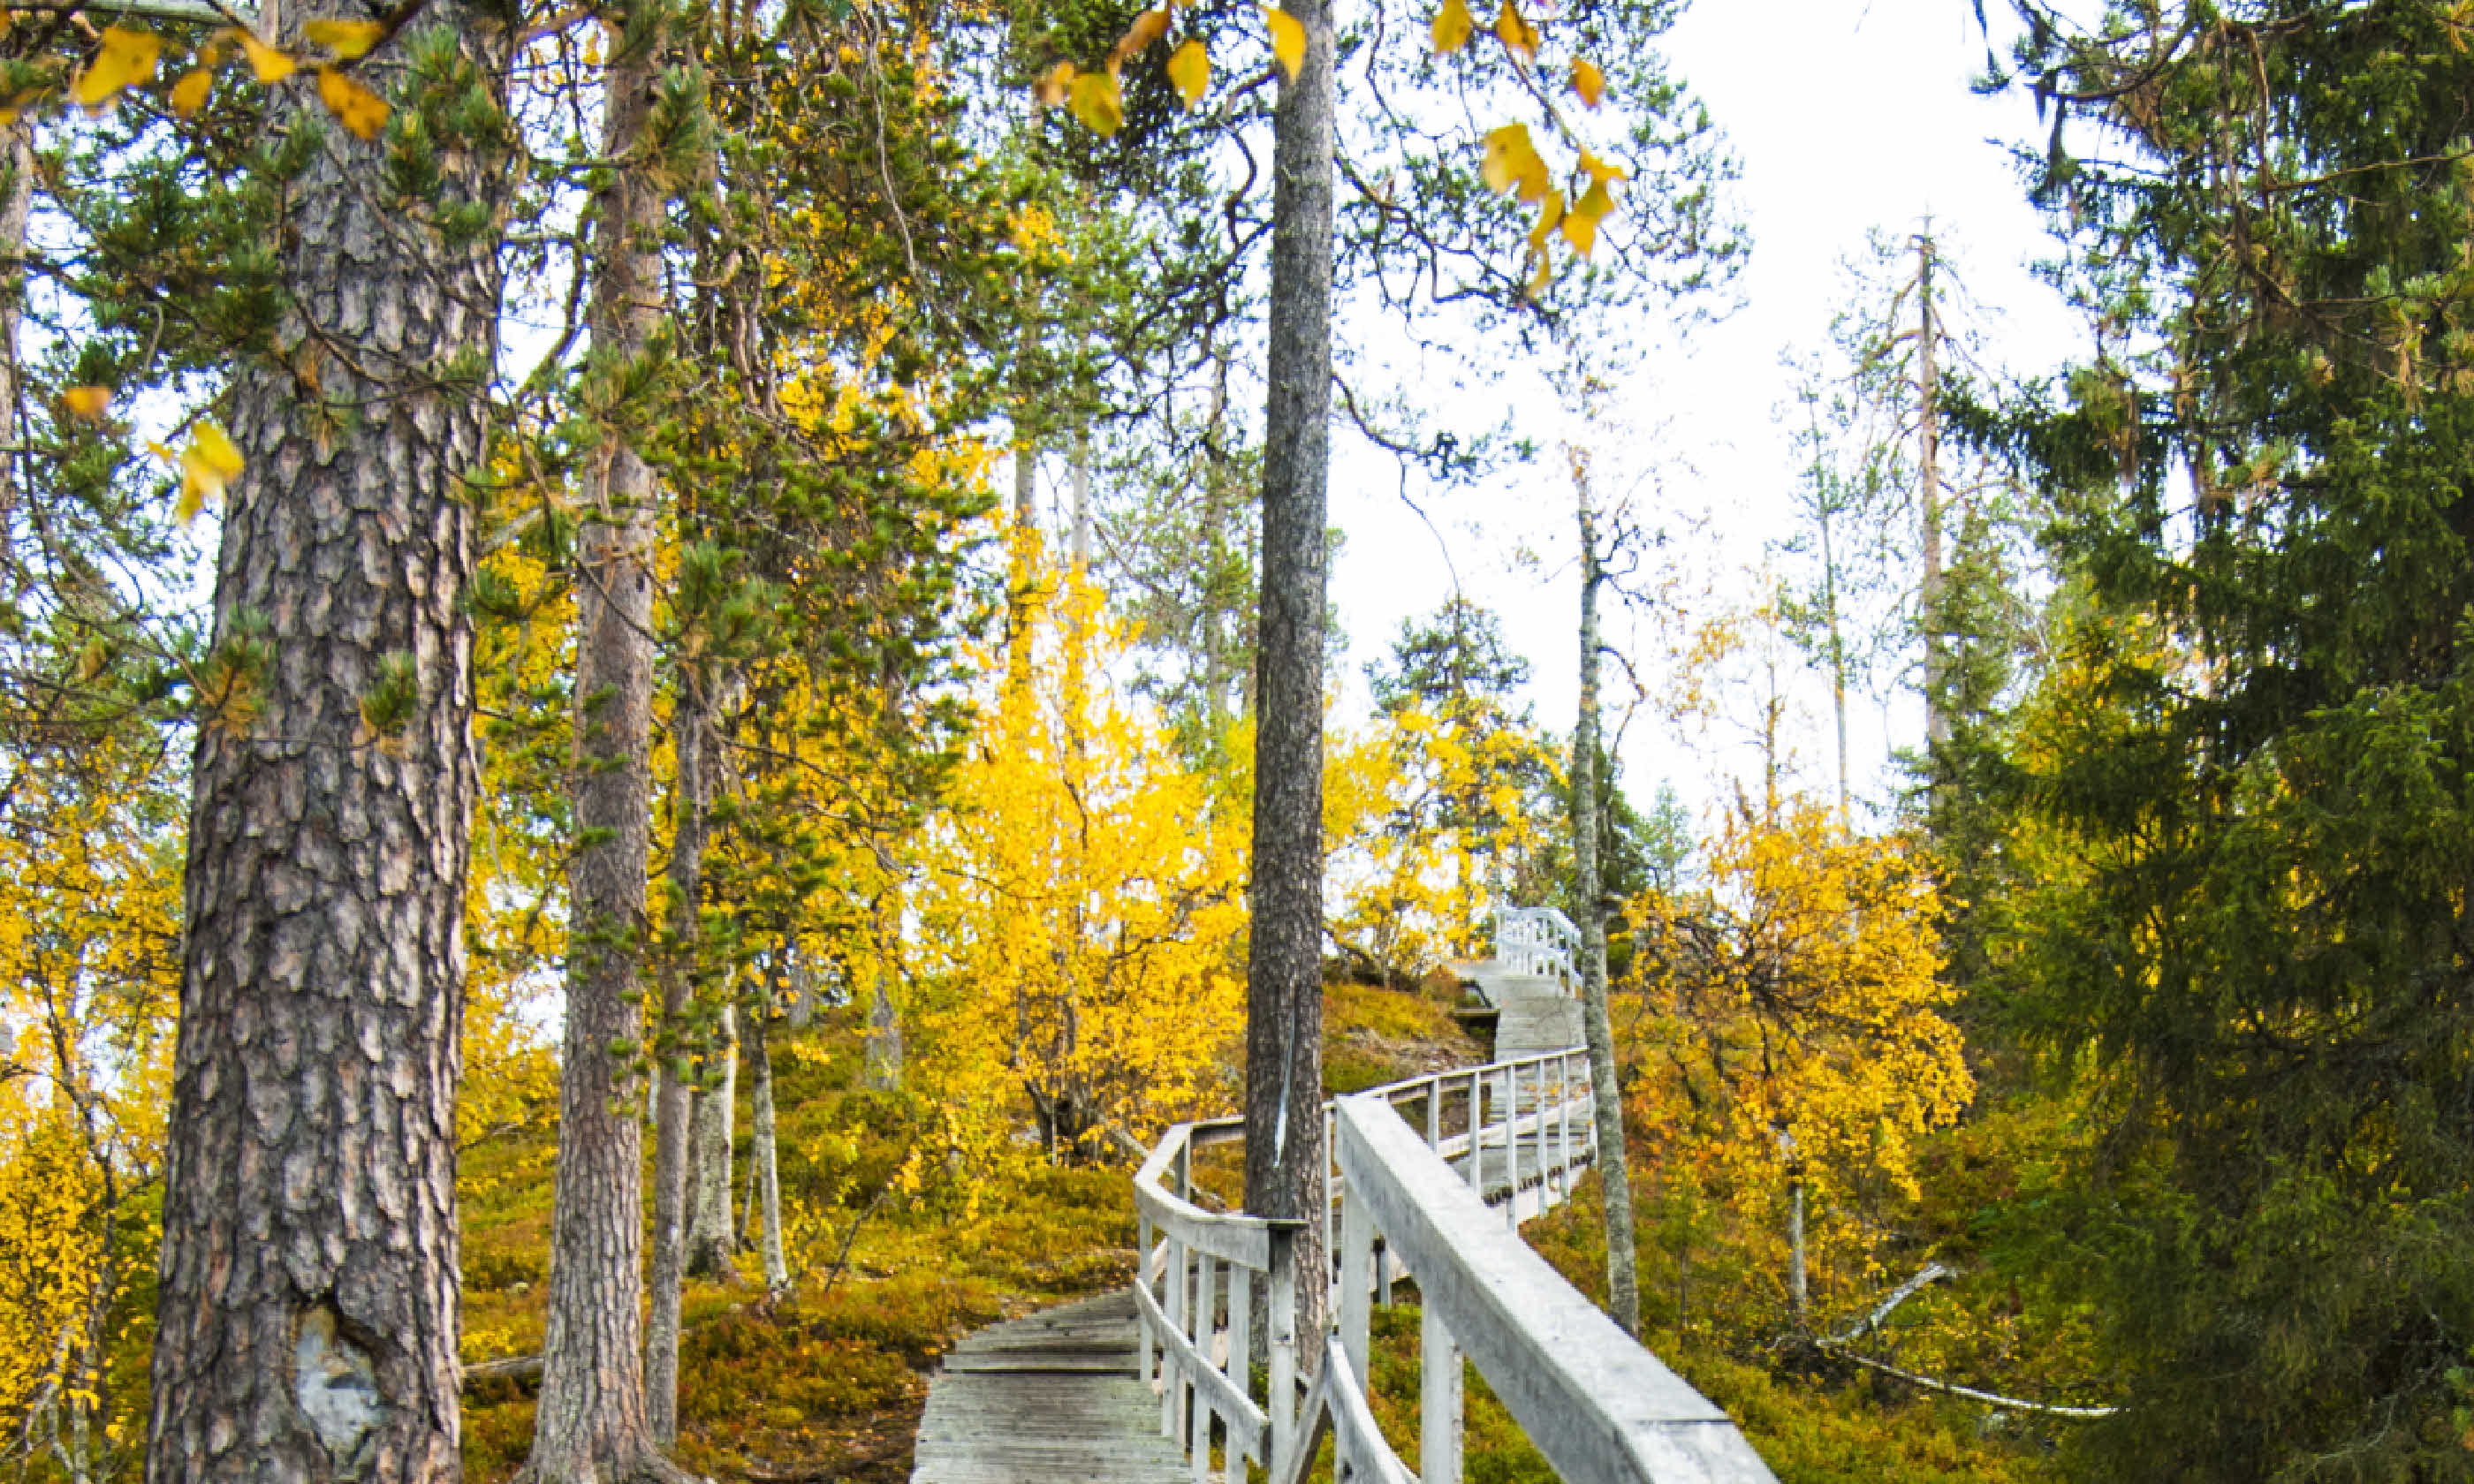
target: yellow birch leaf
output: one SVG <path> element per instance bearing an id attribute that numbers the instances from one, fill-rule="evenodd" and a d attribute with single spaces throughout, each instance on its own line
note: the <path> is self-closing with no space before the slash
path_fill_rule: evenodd
<path id="1" fill-rule="evenodd" d="M 1540 38 L 1539 31 L 1521 15 L 1514 0 L 1503 0 L 1493 26 L 1493 33 L 1510 52 L 1524 62 L 1533 60 Z"/>
<path id="2" fill-rule="evenodd" d="M 159 39 L 148 32 L 115 26 L 107 26 L 102 33 L 98 55 L 80 77 L 73 91 L 77 101 L 90 108 L 100 108 L 127 87 L 152 79 L 159 51 Z"/>
<path id="3" fill-rule="evenodd" d="M 1602 212 L 1585 210 L 1591 197 L 1599 193 L 1599 188 L 1593 187 L 1591 192 L 1566 213 L 1560 224 L 1561 232 L 1582 257 L 1589 257 L 1592 252 L 1596 231 Z"/>
<path id="4" fill-rule="evenodd" d="M 374 139 L 383 128 L 389 115 L 389 106 L 374 92 L 330 65 L 318 68 L 320 96 L 329 109 L 348 130 L 364 140 Z"/>
<path id="5" fill-rule="evenodd" d="M 1302 66 L 1307 49 L 1307 36 L 1301 21 L 1282 10 L 1266 6 L 1264 12 L 1270 33 L 1273 54 L 1290 81 L 1294 82 Z"/>
<path id="6" fill-rule="evenodd" d="M 253 34 L 243 31 L 238 34 L 239 42 L 257 81 L 265 85 L 279 82 L 297 70 L 298 63 L 290 55 L 262 41 Z"/>
<path id="7" fill-rule="evenodd" d="M 364 56 L 384 36 L 384 25 L 378 21 L 356 20 L 314 19 L 305 23 L 303 32 L 311 42 L 327 47 L 342 60 L 352 60 Z"/>
<path id="8" fill-rule="evenodd" d="M 1550 235 L 1565 216 L 1564 197 L 1560 191 L 1550 190 L 1541 204 L 1540 213 L 1528 237 L 1529 247 L 1534 253 L 1542 253 L 1546 251 Z"/>
<path id="9" fill-rule="evenodd" d="M 1585 149 L 1580 156 L 1580 164 L 1583 170 L 1589 174 L 1595 184 L 1603 186 L 1613 180 L 1629 180 L 1629 173 L 1619 166 L 1609 163 Z"/>
<path id="10" fill-rule="evenodd" d="M 1206 46 L 1200 38 L 1190 37 L 1175 50 L 1167 63 L 1167 74 L 1183 97 L 1189 110 L 1197 108 L 1208 86 L 1210 66 Z"/>
<path id="11" fill-rule="evenodd" d="M 1570 86 L 1589 108 L 1595 109 L 1599 107 L 1605 90 L 1605 81 L 1601 70 L 1593 63 L 1584 59 L 1576 59 L 1572 64 L 1570 74 Z"/>
<path id="12" fill-rule="evenodd" d="M 198 112 L 207 101 L 212 86 L 212 73 L 208 68 L 202 66 L 193 69 L 182 76 L 170 90 L 169 104 L 176 116 L 186 118 Z"/>
<path id="13" fill-rule="evenodd" d="M 111 398 L 110 389 L 100 386 L 79 386 L 66 389 L 61 394 L 61 402 L 75 416 L 90 421 L 100 420 L 109 410 Z"/>
<path id="14" fill-rule="evenodd" d="M 238 450 L 226 434 L 212 423 L 200 423 L 189 447 L 182 453 L 180 463 L 182 481 L 180 496 L 175 509 L 175 518 L 184 525 L 194 518 L 207 499 L 220 499 L 230 481 L 240 473 L 245 464 Z"/>
<path id="15" fill-rule="evenodd" d="M 1453 55 L 1466 45 L 1474 30 L 1473 17 L 1465 0 L 1445 0 L 1435 15 L 1430 26 L 1433 51 L 1438 55 Z"/>
<path id="16" fill-rule="evenodd" d="M 1081 73 L 1074 80 L 1071 91 L 1071 107 L 1076 117 L 1104 138 L 1112 136 L 1123 124 L 1122 100 L 1118 76 L 1109 72 Z"/>
<path id="17" fill-rule="evenodd" d="M 1042 107 L 1053 107 L 1064 104 L 1069 98 L 1072 86 L 1079 71 L 1072 61 L 1060 61 L 1034 83 L 1034 94 Z"/>
<path id="18" fill-rule="evenodd" d="M 1511 192 L 1523 203 L 1542 203 L 1553 191 L 1552 180 L 1541 156 L 1537 153 L 1525 124 L 1511 124 L 1499 128 L 1487 134 L 1481 175 L 1490 189 L 1498 193 Z"/>
<path id="19" fill-rule="evenodd" d="M 1170 18 L 1168 11 L 1162 7 L 1141 12 L 1111 52 L 1111 61 L 1119 62 L 1133 58 L 1166 34 Z"/>
<path id="20" fill-rule="evenodd" d="M 200 422 L 192 438 L 191 450 L 226 481 L 238 476 L 245 467 L 245 460 L 237 447 L 220 427 L 210 422 Z"/>

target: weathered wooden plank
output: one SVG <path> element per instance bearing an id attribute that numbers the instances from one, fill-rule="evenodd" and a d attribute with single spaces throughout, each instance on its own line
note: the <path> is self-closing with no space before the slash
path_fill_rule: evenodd
<path id="1" fill-rule="evenodd" d="M 1170 1484 L 1189 1472 L 1179 1448 L 1157 1436 L 1157 1400 L 1149 1384 L 1133 1378 L 1136 1302 L 1129 1290 L 987 1328 L 958 1342 L 933 1381 L 918 1432 L 912 1484 L 1050 1484 L 1077 1480 L 1096 1484 Z"/>

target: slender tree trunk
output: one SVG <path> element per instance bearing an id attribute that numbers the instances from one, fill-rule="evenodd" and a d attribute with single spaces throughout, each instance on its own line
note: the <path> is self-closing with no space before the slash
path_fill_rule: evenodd
<path id="1" fill-rule="evenodd" d="M 863 1074 L 866 1087 L 876 1091 L 896 1091 L 902 1083 L 904 1052 L 900 1017 L 890 991 L 897 971 L 896 958 L 899 943 L 900 911 L 889 889 L 876 906 L 878 955 L 864 1051 Z"/>
<path id="2" fill-rule="evenodd" d="M 817 1000 L 817 977 L 813 968 L 806 956 L 793 949 L 789 951 L 792 993 L 788 1019 L 790 1028 L 795 1031 L 807 1029 L 813 1021 Z"/>
<path id="3" fill-rule="evenodd" d="M 691 1192 L 690 1185 L 693 1094 L 687 1072 L 691 1047 L 685 1045 L 692 1002 L 691 962 L 695 951 L 710 799 L 713 734 L 703 675 L 690 667 L 673 711 L 673 835 L 669 870 L 676 958 L 663 979 L 663 1031 L 657 1062 L 661 1083 L 657 1112 L 651 1298 L 646 1344 L 646 1410 L 653 1437 L 666 1448 L 675 1442 L 683 1281 L 688 1268 Z"/>
<path id="4" fill-rule="evenodd" d="M 1309 41 L 1298 75 L 1282 85 L 1274 119 L 1273 247 L 1268 346 L 1257 682 L 1258 731 L 1253 803 L 1248 1013 L 1246 1208 L 1258 1215 L 1302 1221 L 1296 1242 L 1300 1357 L 1317 1366 L 1325 1303 L 1324 1190 L 1328 1167 L 1322 1115 L 1322 779 L 1335 125 L 1334 40 L 1329 0 L 1284 0 Z"/>
<path id="5" fill-rule="evenodd" d="M 25 285 L 24 262 L 34 192 L 35 167 L 31 120 L 21 119 L 0 128 L 0 169 L 7 173 L 0 184 L 0 250 L 8 253 L 4 291 L 0 289 L 0 442 L 21 445 L 23 381 L 20 337 Z M 0 453 L 0 563 L 14 569 L 11 532 L 19 506 L 18 453 Z"/>
<path id="6" fill-rule="evenodd" d="M 486 462 L 486 400 L 435 370 L 453 361 L 494 367 L 501 280 L 495 242 L 446 237 L 433 227 L 440 206 L 496 212 L 509 190 L 509 161 L 489 126 L 477 139 L 431 112 L 407 84 L 409 52 L 442 40 L 493 110 L 504 100 L 507 32 L 449 0 L 369 56 L 357 76 L 431 130 L 439 199 L 405 202 L 389 185 L 388 141 L 363 142 L 331 124 L 308 89 L 276 89 L 264 99 L 266 139 L 313 127 L 321 139 L 296 177 L 262 179 L 284 227 L 268 244 L 284 296 L 270 341 L 237 367 L 225 405 L 247 468 L 228 491 L 212 605 L 215 652 L 237 661 L 198 727 L 191 768 L 181 1015 L 169 1115 L 146 1473 L 156 1484 L 359 1478 L 453 1483 L 460 1475 L 455 1101 L 466 971 L 462 928 L 476 774 L 466 588 L 473 562 L 469 478 Z M 373 736 L 362 705 L 380 692 L 404 704 L 400 724 Z M 349 8 L 314 2 L 300 19 L 333 18 Z M 321 395 L 305 399 L 299 376 L 314 363 Z"/>
<path id="7" fill-rule="evenodd" d="M 697 1092 L 691 1134 L 694 1143 L 694 1202 L 688 1242 L 686 1269 L 692 1276 L 732 1282 L 738 1278 L 731 1259 L 737 1246 L 731 1198 L 738 1053 L 735 1006 L 722 1007 L 717 1053 L 723 1068 L 720 1084 Z"/>
<path id="8" fill-rule="evenodd" d="M 1852 827 L 1846 685 L 1846 662 L 1838 606 L 1831 514 L 1825 502 L 1819 519 L 1823 565 L 1824 602 L 1831 673 L 1838 803 L 1842 830 Z"/>
<path id="9" fill-rule="evenodd" d="M 643 1039 L 640 1000 L 649 840 L 655 478 L 634 448 L 613 430 L 585 466 L 575 574 L 577 623 L 575 756 L 570 785 L 579 842 L 570 861 L 571 916 L 547 1321 L 532 1452 L 521 1477 L 531 1484 L 684 1477 L 660 1455 L 647 1403 L 641 1318 L 643 1236 L 642 1134 L 630 1085 L 638 1074 L 616 1047 Z M 658 42 L 613 57 L 605 76 L 604 154 L 617 161 L 593 202 L 593 294 L 589 313 L 595 375 L 612 376 L 643 351 L 664 312 L 657 234 L 665 204 L 661 189 L 639 160 L 657 86 Z"/>
<path id="10" fill-rule="evenodd" d="M 1086 580 L 1091 561 L 1093 533 L 1091 497 L 1092 476 L 1088 430 L 1078 429 L 1072 450 L 1071 482 L 1071 555 L 1074 573 L 1078 580 Z"/>
<path id="11" fill-rule="evenodd" d="M 1033 589 L 1037 577 L 1036 448 L 1027 441 L 1016 446 L 1014 457 L 1014 514 L 1010 573 L 1011 604 L 1008 615 L 1007 682 L 1009 693 L 1026 692 L 1031 682 L 1032 620 L 1035 600 Z"/>
<path id="12" fill-rule="evenodd" d="M 1806 1236 L 1806 1202 L 1804 1182 L 1800 1172 L 1790 1174 L 1789 1190 L 1790 1203 L 1789 1219 L 1791 1275 L 1791 1302 L 1794 1320 L 1800 1328 L 1808 1321 L 1808 1297 Z"/>
<path id="13" fill-rule="evenodd" d="M 1928 230 L 1918 238 L 1918 493 L 1922 554 L 1919 610 L 1925 651 L 1925 695 L 1928 746 L 1937 757 L 1950 736 L 1943 610 L 1944 556 L 1943 510 L 1939 463 L 1939 395 L 1938 339 L 1941 332 L 1935 312 L 1933 278 L 1937 251 Z"/>
<path id="14" fill-rule="evenodd" d="M 1637 1334 L 1639 1311 L 1634 1210 L 1630 1193 L 1621 1101 L 1609 1006 L 1605 915 L 1600 899 L 1598 762 L 1600 752 L 1600 630 L 1597 594 L 1603 579 L 1594 512 L 1586 464 L 1576 458 L 1574 470 L 1581 542 L 1583 583 L 1580 626 L 1580 695 L 1573 760 L 1575 893 L 1580 914 L 1585 1038 L 1590 1068 L 1598 1166 L 1603 1190 L 1611 1315 L 1627 1334 Z"/>
<path id="15" fill-rule="evenodd" d="M 782 1227 L 773 1073 L 769 1053 L 769 1014 L 761 1008 L 750 1015 L 747 1041 L 751 1078 L 752 1176 L 761 1192 L 762 1259 L 768 1296 L 780 1296 L 790 1288 Z"/>

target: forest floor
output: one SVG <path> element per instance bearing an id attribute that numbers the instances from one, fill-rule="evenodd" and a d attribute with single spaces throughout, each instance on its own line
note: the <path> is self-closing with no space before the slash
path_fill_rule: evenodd
<path id="1" fill-rule="evenodd" d="M 768 1304 L 754 1254 L 741 1256 L 740 1283 L 691 1282 L 684 1297 L 679 1459 L 704 1475 L 769 1484 L 907 1480 L 928 1377 L 946 1350 L 972 1328 L 1130 1282 L 1135 1236 L 1128 1167 L 1114 1153 L 1093 1166 L 1039 1166 L 975 1189 L 966 1200 L 933 1190 L 908 1202 L 877 1201 L 912 1142 L 899 1101 L 861 1089 L 854 1027 L 825 1020 L 805 1040 L 775 1047 L 780 1158 L 788 1233 L 811 1268 L 793 1295 Z M 538 1353 L 543 1327 L 555 1141 L 548 1128 L 500 1135 L 467 1150 L 461 1164 L 467 1362 Z M 1327 1073 L 1335 1090 L 1349 1090 L 1481 1058 L 1485 1050 L 1447 1013 L 1458 992 L 1442 982 L 1416 993 L 1334 984 L 1326 999 Z M 496 1484 L 517 1472 L 530 1445 L 535 1380 L 510 1377 L 474 1382 L 465 1396 L 465 1472 L 473 1484 Z M 739 1179 L 745 1180 L 749 1123 L 743 1076 L 736 1130 Z M 1235 1166 L 1202 1171 L 1204 1181 L 1236 1195 Z"/>
<path id="2" fill-rule="evenodd" d="M 792 1296 L 767 1304 L 754 1256 L 742 1257 L 739 1284 L 691 1283 L 681 1367 L 681 1462 L 712 1478 L 769 1484 L 907 1481 L 929 1377 L 944 1352 L 974 1328 L 1127 1284 L 1135 1255 L 1129 1170 L 1116 1154 L 1089 1166 L 1038 1165 L 968 1193 L 878 1200 L 913 1141 L 898 1100 L 860 1089 L 854 1026 L 823 1024 L 775 1058 L 786 1221 L 804 1278 Z M 2042 1480 L 2051 1476 L 2050 1441 L 1974 1405 L 1874 1380 L 1868 1373 L 1801 1373 L 1737 1324 L 1692 1310 L 1692 1283 L 1727 1291 L 1723 1240 L 1677 1283 L 1677 1267 L 1643 1226 L 1644 1319 L 1652 1348 L 1731 1412 L 1787 1484 Z M 539 1129 L 486 1140 L 464 1156 L 465 1352 L 469 1362 L 539 1352 L 555 1143 Z M 1486 1047 L 1451 1017 L 1458 990 L 1441 979 L 1410 992 L 1337 983 L 1326 993 L 1326 1082 L 1340 1092 L 1482 1059 Z M 530 1444 L 534 1381 L 509 1378 L 476 1382 L 466 1395 L 465 1469 L 473 1484 L 497 1484 L 518 1471 Z M 1475 1376 L 1468 1389 L 1467 1478 L 1474 1484 L 1541 1484 L 1555 1476 Z M 1418 1388 L 1417 1311 L 1404 1305 L 1376 1315 L 1373 1400 L 1388 1435 L 1415 1447 Z M 1533 1243 L 1585 1291 L 1603 1297 L 1596 1180 L 1590 1178 L 1571 1204 L 1526 1229 Z M 1239 1193 L 1236 1162 L 1223 1158 L 1196 1173 L 1225 1198 Z M 743 1106 L 736 1124 L 744 1180 L 747 1118 Z"/>

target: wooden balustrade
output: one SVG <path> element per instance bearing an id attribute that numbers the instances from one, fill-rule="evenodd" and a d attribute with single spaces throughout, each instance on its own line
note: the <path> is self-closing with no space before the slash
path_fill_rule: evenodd
<path id="1" fill-rule="evenodd" d="M 1369 1259 L 1378 1237 L 1419 1281 L 1424 1395 L 1421 1484 L 1458 1484 L 1461 1358 L 1468 1358 L 1563 1478 L 1599 1484 L 1754 1484 L 1774 1478 L 1726 1415 L 1619 1329 L 1501 1222 L 1436 1149 L 1380 1094 L 1337 1099 L 1332 1117 L 1344 1190 L 1338 1348 L 1345 1358 L 1344 1381 L 1367 1374 L 1372 1280 Z M 1302 1420 L 1290 1470 L 1272 1477 L 1292 1484 L 1325 1424 L 1345 1438 L 1358 1425 L 1332 1403 L 1346 1388 L 1324 1388 L 1325 1412 Z M 1364 1476 L 1397 1479 L 1407 1473 L 1375 1468 Z"/>
<path id="2" fill-rule="evenodd" d="M 1404 1274 L 1418 1283 L 1421 1307 L 1421 1484 L 1459 1484 L 1464 1354 L 1476 1365 L 1565 1479 L 1738 1484 L 1771 1477 L 1723 1415 L 1612 1325 L 1518 1239 L 1518 1223 L 1562 1202 L 1595 1151 L 1586 1054 L 1577 1048 L 1405 1080 L 1325 1105 L 1327 1146 L 1333 1153 L 1325 1218 L 1336 1332 L 1308 1340 L 1322 1356 L 1314 1389 L 1300 1402 L 1293 1223 L 1205 1211 L 1193 1196 L 1194 1153 L 1244 1137 L 1238 1118 L 1180 1124 L 1170 1129 L 1137 1173 L 1139 1375 L 1159 1386 L 1162 1434 L 1185 1448 L 1198 1484 L 1218 1473 L 1228 1484 L 1242 1484 L 1250 1459 L 1277 1482 L 1300 1479 L 1326 1429 L 1349 1481 L 1414 1484 L 1365 1405 L 1371 1311 Z M 1266 1295 L 1265 1386 L 1252 1387 L 1254 1297 Z"/>
<path id="3" fill-rule="evenodd" d="M 1580 930 L 1563 912 L 1551 907 L 1502 907 L 1495 909 L 1494 963 L 1513 973 L 1556 978 L 1568 993 L 1578 983 L 1575 963 L 1580 945 Z"/>

